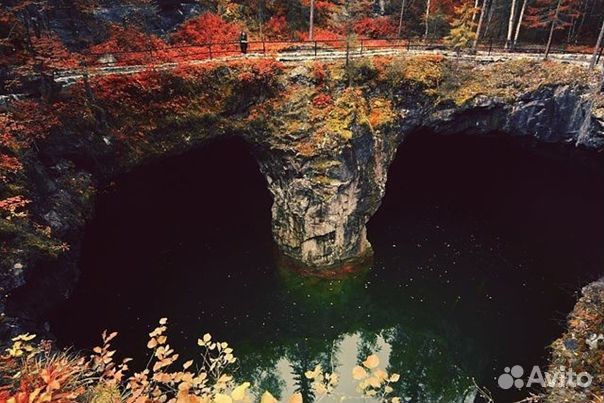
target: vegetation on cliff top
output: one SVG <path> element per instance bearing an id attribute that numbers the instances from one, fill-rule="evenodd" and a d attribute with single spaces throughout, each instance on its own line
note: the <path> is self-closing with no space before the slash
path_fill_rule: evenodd
<path id="1" fill-rule="evenodd" d="M 436 106 L 449 104 L 462 105 L 481 95 L 508 103 L 522 94 L 550 85 L 589 85 L 596 75 L 576 66 L 520 60 L 482 65 L 464 64 L 435 55 L 397 58 L 356 59 L 347 67 L 342 63 L 315 62 L 301 68 L 288 68 L 272 60 L 238 61 L 189 66 L 171 70 L 150 70 L 130 75 L 111 75 L 95 77 L 73 84 L 68 90 L 50 97 L 12 102 L 6 112 L 0 114 L 0 226 L 3 236 L 1 264 L 6 268 L 27 264 L 22 260 L 30 248 L 43 255 L 54 256 L 70 248 L 65 239 L 57 238 L 47 223 L 35 214 L 37 192 L 29 178 L 29 168 L 36 160 L 37 150 L 49 143 L 69 148 L 69 143 L 80 144 L 81 157 L 95 160 L 94 167 L 109 175 L 154 157 L 176 152 L 213 136 L 239 133 L 274 147 L 308 156 L 326 154 L 349 143 L 354 136 L 355 126 L 368 126 L 370 130 L 387 131 L 397 127 L 397 108 L 411 104 Z M 90 198 L 92 182 L 74 172 L 73 179 L 66 184 L 76 198 Z"/>

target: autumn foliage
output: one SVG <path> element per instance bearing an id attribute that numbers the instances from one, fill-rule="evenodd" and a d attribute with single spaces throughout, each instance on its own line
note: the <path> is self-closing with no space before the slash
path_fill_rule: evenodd
<path id="1" fill-rule="evenodd" d="M 357 34 L 371 38 L 377 38 L 394 37 L 397 33 L 397 25 L 390 17 L 379 17 L 373 18 L 369 17 L 365 17 L 356 22 L 354 26 L 354 30 Z"/>
<path id="2" fill-rule="evenodd" d="M 238 40 L 238 36 L 242 29 L 238 24 L 226 22 L 222 17 L 212 13 L 206 12 L 199 16 L 189 20 L 181 26 L 177 32 L 172 35 L 172 40 L 177 43 L 190 44 L 194 45 L 197 44 L 229 42 Z"/>
<path id="3" fill-rule="evenodd" d="M 0 401 L 10 403 L 70 403 L 79 401 L 101 403 L 239 403 L 255 401 L 254 394 L 258 396 L 261 403 L 278 403 L 277 399 L 268 391 L 246 381 L 236 382 L 233 372 L 233 365 L 238 361 L 231 346 L 227 342 L 215 341 L 208 332 L 196 339 L 200 351 L 198 359 L 184 359 L 169 345 L 167 319 L 163 317 L 149 335 L 147 346 L 150 357 L 144 369 L 137 372 L 131 371 L 129 367 L 131 359 L 116 360 L 116 353 L 111 344 L 118 332 L 103 332 L 101 345 L 94 348 L 90 356 L 54 350 L 50 342 L 34 343 L 35 335 L 23 334 L 13 338 L 12 343 L 0 356 Z M 387 372 L 380 367 L 380 358 L 371 353 L 346 376 L 356 382 L 359 393 L 364 397 L 380 397 L 379 402 L 400 403 L 401 398 L 393 396 L 393 385 L 401 379 L 400 374 Z M 340 401 L 353 399 L 336 390 L 342 376 L 335 372 L 335 368 L 324 368 L 320 363 L 303 373 L 313 393 L 319 400 L 326 397 Z M 303 403 L 302 393 L 297 392 L 286 398 L 288 402 Z"/>

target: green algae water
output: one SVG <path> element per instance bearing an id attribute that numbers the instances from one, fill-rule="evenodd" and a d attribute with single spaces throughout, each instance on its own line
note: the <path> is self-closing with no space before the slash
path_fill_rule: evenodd
<path id="1" fill-rule="evenodd" d="M 368 224 L 368 237 L 374 248 L 373 262 L 350 277 L 332 280 L 302 277 L 278 265 L 270 228 L 270 195 L 246 144 L 235 140 L 217 142 L 189 154 L 146 167 L 118 180 L 98 199 L 96 217 L 89 225 L 80 264 L 82 275 L 74 294 L 50 316 L 50 325 L 60 344 L 89 349 L 98 344 L 103 328 L 120 332 L 116 344 L 121 356 L 134 357 L 142 366 L 148 360 L 147 335 L 161 317 L 168 317 L 170 345 L 188 359 L 198 355 L 197 339 L 206 332 L 231 344 L 238 359 L 236 377 L 283 400 L 300 391 L 308 403 L 314 399 L 309 379 L 303 374 L 318 365 L 341 374 L 337 391 L 357 401 L 378 401 L 360 398 L 351 375 L 352 368 L 374 352 L 380 358 L 380 367 L 402 376 L 393 386 L 393 394 L 413 403 L 481 401 L 472 385 L 477 384 L 490 390 L 497 402 L 511 402 L 527 396 L 530 390 L 501 390 L 496 382 L 505 367 L 539 365 L 545 370 L 548 345 L 563 332 L 565 316 L 571 310 L 580 287 L 601 276 L 604 257 L 602 162 L 599 156 L 497 137 L 437 136 L 422 132 L 406 139 L 389 171 L 387 190 L 381 208 Z"/>

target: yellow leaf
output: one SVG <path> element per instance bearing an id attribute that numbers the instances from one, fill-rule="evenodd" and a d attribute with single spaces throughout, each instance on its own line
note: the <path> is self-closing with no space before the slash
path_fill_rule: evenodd
<path id="1" fill-rule="evenodd" d="M 233 401 L 230 396 L 223 394 L 218 393 L 218 394 L 215 395 L 213 402 L 216 403 L 232 403 Z"/>
<path id="2" fill-rule="evenodd" d="M 353 368 L 352 373 L 353 379 L 358 380 L 365 379 L 363 378 L 367 377 L 367 374 L 366 370 L 362 367 L 357 365 Z"/>
<path id="3" fill-rule="evenodd" d="M 250 382 L 245 382 L 238 386 L 232 391 L 231 396 L 235 401 L 239 401 L 244 399 L 245 397 L 246 389 L 250 386 Z"/>
<path id="4" fill-rule="evenodd" d="M 401 376 L 397 373 L 393 373 L 390 378 L 389 381 L 391 382 L 395 382 L 399 381 L 400 377 Z"/>
<path id="5" fill-rule="evenodd" d="M 165 316 L 163 319 L 162 317 L 159 321 L 159 324 L 162 325 L 162 326 L 167 324 L 167 319 Z"/>
<path id="6" fill-rule="evenodd" d="M 368 379 L 368 381 L 369 385 L 375 388 L 379 388 L 381 384 L 381 380 L 378 378 L 374 376 L 373 376 Z"/>
<path id="7" fill-rule="evenodd" d="M 295 393 L 289 398 L 288 403 L 303 403 L 303 398 L 301 393 Z"/>
<path id="8" fill-rule="evenodd" d="M 373 369 L 377 367 L 378 366 L 380 361 L 379 360 L 378 356 L 374 354 L 373 354 L 368 357 L 367 358 L 363 363 L 364 366 L 369 369 Z"/>
<path id="9" fill-rule="evenodd" d="M 388 376 L 387 372 L 382 369 L 378 369 L 374 371 L 373 375 L 380 379 L 381 380 L 385 380 L 389 377 Z"/>
<path id="10" fill-rule="evenodd" d="M 261 398 L 260 403 L 278 403 L 278 401 L 274 398 L 270 392 L 266 391 L 265 391 Z"/>
<path id="11" fill-rule="evenodd" d="M 183 365 L 183 369 L 185 370 L 189 368 L 193 363 L 193 360 L 190 360 L 186 362 Z"/>
<path id="12" fill-rule="evenodd" d="M 321 372 L 321 370 L 322 370 L 320 365 L 317 365 L 313 371 L 306 371 L 305 374 L 306 378 L 309 379 L 313 379 L 317 377 Z"/>

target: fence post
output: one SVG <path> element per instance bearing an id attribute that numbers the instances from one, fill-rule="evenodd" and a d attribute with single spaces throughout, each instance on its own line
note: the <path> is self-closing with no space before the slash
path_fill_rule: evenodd
<path id="1" fill-rule="evenodd" d="M 411 39 L 409 36 L 407 39 L 407 51 L 409 52 L 411 48 Z"/>
<path id="2" fill-rule="evenodd" d="M 212 44 L 210 43 L 208 44 L 209 54 L 209 59 L 212 59 Z"/>
<path id="3" fill-rule="evenodd" d="M 263 36 L 262 41 L 263 51 L 263 55 L 266 56 L 266 51 L 265 40 Z"/>
<path id="4" fill-rule="evenodd" d="M 317 57 L 317 42 L 315 39 L 314 44 L 314 56 Z"/>
<path id="5" fill-rule="evenodd" d="M 596 63 L 594 64 L 598 65 L 601 57 L 603 54 L 604 50 L 604 46 L 602 46 L 599 51 L 596 61 Z"/>
<path id="6" fill-rule="evenodd" d="M 360 48 L 360 54 L 363 55 L 363 51 L 364 43 L 363 39 L 361 39 Z"/>
<path id="7" fill-rule="evenodd" d="M 488 56 L 490 56 L 492 51 L 493 45 L 493 40 L 491 37 L 489 44 Z"/>

